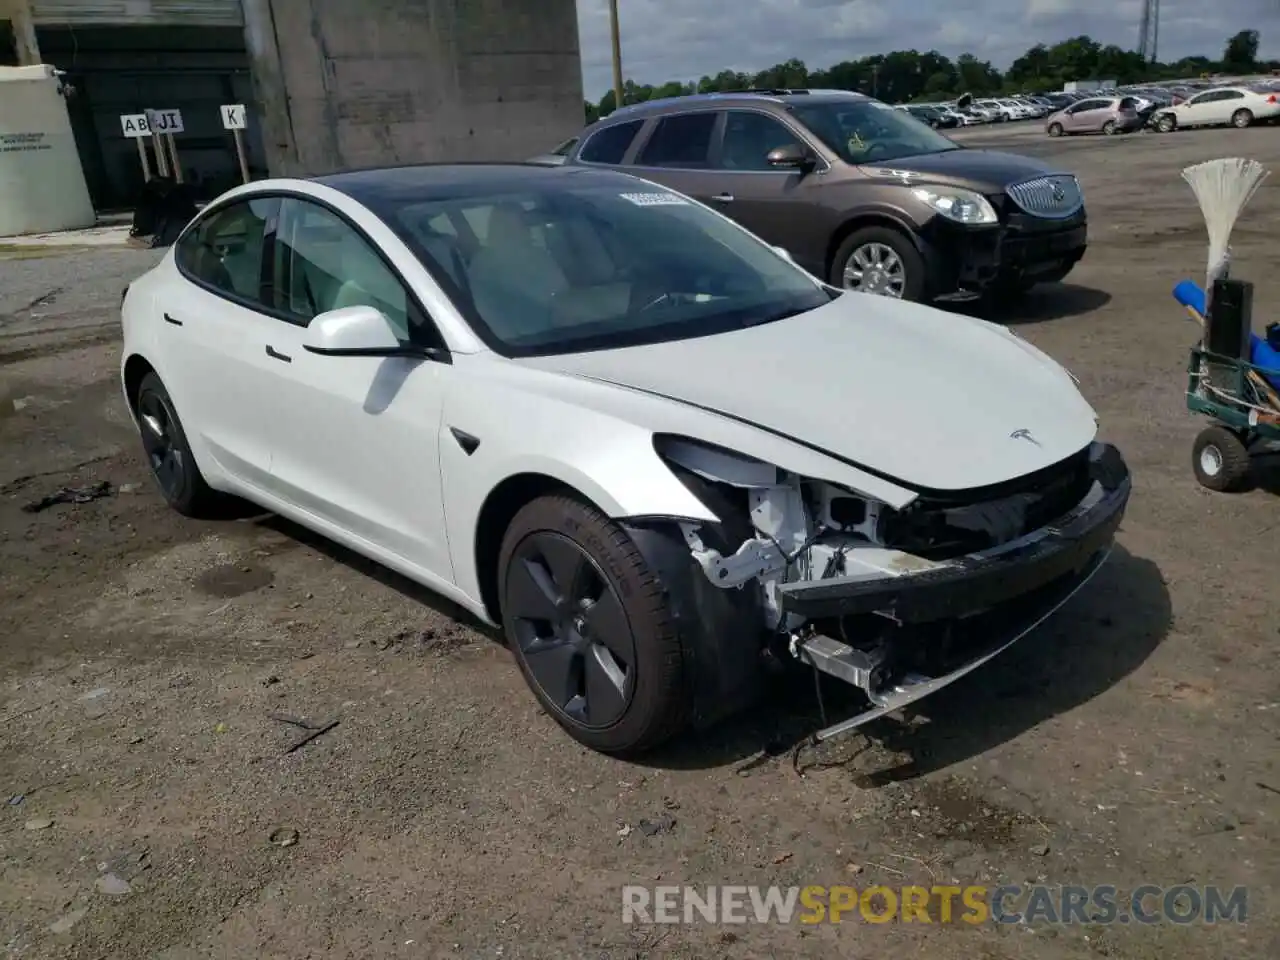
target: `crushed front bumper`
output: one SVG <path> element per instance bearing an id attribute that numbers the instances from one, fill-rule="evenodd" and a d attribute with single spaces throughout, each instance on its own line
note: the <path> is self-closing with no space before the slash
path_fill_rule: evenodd
<path id="1" fill-rule="evenodd" d="M 822 731 L 819 740 L 855 727 L 928 696 L 987 662 L 1048 618 L 1090 580 L 1108 557 L 1130 496 L 1131 477 L 1116 448 L 1095 443 L 1090 452 L 1091 490 L 1077 506 L 1055 522 L 1001 547 L 960 557 L 921 571 L 883 576 L 852 576 L 785 584 L 780 588 L 782 610 L 814 622 L 868 614 L 886 618 L 902 629 L 965 634 L 962 659 L 949 659 L 943 669 L 915 670 L 891 641 L 862 649 L 816 632 L 793 636 L 792 651 L 803 662 L 861 688 L 873 705 L 865 713 Z M 922 646 L 919 640 L 897 646 Z"/>

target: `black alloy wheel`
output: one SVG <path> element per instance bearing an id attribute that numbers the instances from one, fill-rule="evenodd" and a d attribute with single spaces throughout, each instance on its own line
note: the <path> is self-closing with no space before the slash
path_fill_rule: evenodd
<path id="1" fill-rule="evenodd" d="M 514 630 L 521 658 L 535 687 L 571 722 L 588 730 L 603 730 L 617 723 L 626 712 L 634 693 L 635 639 L 621 600 L 600 568 L 581 545 L 557 532 L 543 531 L 528 535 L 516 548 L 507 572 L 504 611 Z"/>
<path id="2" fill-rule="evenodd" d="M 193 456 L 185 431 L 166 388 L 155 373 L 148 373 L 140 382 L 135 403 L 135 414 L 144 452 L 151 472 L 165 499 L 172 508 L 183 515 L 195 518 L 215 516 L 223 503 L 223 497 L 208 486 Z"/>

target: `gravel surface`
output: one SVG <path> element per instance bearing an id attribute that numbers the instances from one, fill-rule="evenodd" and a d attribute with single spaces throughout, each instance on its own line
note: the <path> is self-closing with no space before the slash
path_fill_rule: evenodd
<path id="1" fill-rule="evenodd" d="M 1203 274 L 1204 225 L 1179 169 L 1228 151 L 1280 166 L 1276 129 L 1048 141 L 1032 127 L 961 133 L 976 144 L 1051 155 L 1082 177 L 1090 204 L 1092 248 L 1068 284 L 1043 289 L 1003 320 L 1071 368 L 1135 471 L 1135 494 L 1111 564 L 1057 620 L 913 715 L 799 754 L 799 777 L 790 753 L 816 719 L 811 689 L 785 690 L 749 716 L 689 740 L 639 766 L 581 750 L 538 710 L 505 650 L 439 599 L 281 520 L 251 516 L 199 524 L 173 515 L 152 489 L 118 391 L 118 303 L 122 286 L 158 258 L 151 250 L 90 251 L 0 259 L 0 805 L 0 953 L 21 958 L 586 957 L 931 957 L 937 960 L 1218 960 L 1280 957 L 1277 916 L 1280 704 L 1269 535 L 1279 516 L 1272 492 L 1214 496 L 1196 486 L 1188 461 L 1198 423 L 1184 411 L 1186 351 L 1195 334 L 1167 293 L 1179 278 Z M 982 884 L 1027 883 L 1250 886 L 1248 926 L 838 924 L 627 926 L 620 921 L 622 884 Z M 1236 274 L 1256 281 L 1259 322 L 1280 302 L 1274 251 L 1280 184 L 1266 184 L 1235 231 Z M 60 487 L 113 483 L 112 496 L 31 513 L 21 508 Z M 275 715 L 338 725 L 290 753 L 305 731 Z"/>

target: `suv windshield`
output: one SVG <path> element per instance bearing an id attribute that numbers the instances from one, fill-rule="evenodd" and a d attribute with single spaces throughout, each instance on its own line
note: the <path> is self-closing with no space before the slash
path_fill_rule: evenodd
<path id="1" fill-rule="evenodd" d="M 905 157 L 960 149 L 959 145 L 938 133 L 925 123 L 905 111 L 897 110 L 876 100 L 849 100 L 794 104 L 789 107 L 794 116 L 828 147 L 849 163 L 885 162 Z"/>
<path id="2" fill-rule="evenodd" d="M 509 191 L 416 202 L 403 196 L 376 211 L 415 251 L 494 350 L 507 356 L 547 355 L 686 339 L 782 320 L 830 302 L 832 294 L 773 249 L 724 218 L 679 195 L 643 181 L 608 185 L 523 184 Z"/>

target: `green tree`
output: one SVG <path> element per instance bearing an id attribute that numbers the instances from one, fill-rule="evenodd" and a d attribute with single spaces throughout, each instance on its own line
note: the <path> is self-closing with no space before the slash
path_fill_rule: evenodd
<path id="1" fill-rule="evenodd" d="M 1257 63 L 1257 56 L 1260 38 L 1258 31 L 1249 29 L 1240 31 L 1228 39 L 1225 47 L 1222 64 L 1226 70 L 1234 72 L 1246 72 L 1254 69 Z"/>

